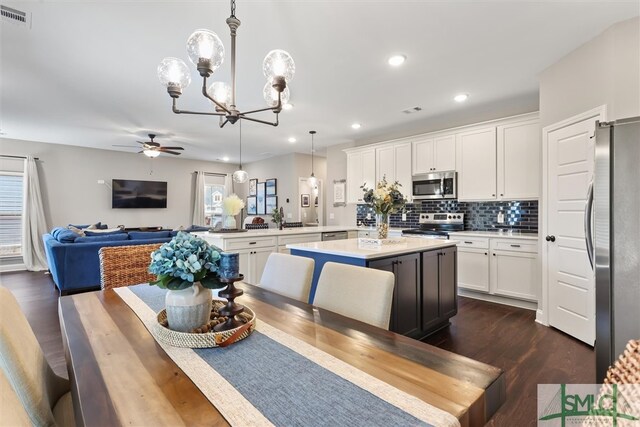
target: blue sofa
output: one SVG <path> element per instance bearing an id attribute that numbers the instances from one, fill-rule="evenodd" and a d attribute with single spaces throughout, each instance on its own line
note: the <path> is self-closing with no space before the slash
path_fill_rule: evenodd
<path id="1" fill-rule="evenodd" d="M 150 244 L 168 242 L 178 232 L 121 232 L 105 235 L 80 237 L 69 230 L 58 227 L 50 233 L 43 235 L 45 250 L 50 272 L 55 283 L 62 295 L 74 292 L 100 289 L 99 249 L 103 247 Z"/>

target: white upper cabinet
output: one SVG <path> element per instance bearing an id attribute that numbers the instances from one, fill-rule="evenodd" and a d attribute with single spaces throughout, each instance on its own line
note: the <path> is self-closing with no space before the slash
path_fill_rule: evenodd
<path id="1" fill-rule="evenodd" d="M 412 148 L 411 143 L 407 142 L 386 146 L 380 147 L 376 149 L 376 181 L 381 181 L 385 176 L 388 183 L 392 183 L 397 180 L 401 186 L 401 193 L 406 196 L 411 196 L 412 180 L 411 170 L 412 160 Z"/>
<path id="2" fill-rule="evenodd" d="M 538 120 L 530 120 L 525 122 L 516 123 L 497 127 L 497 170 L 498 198 L 507 200 L 536 199 L 540 196 L 541 176 L 541 131 Z"/>
<path id="3" fill-rule="evenodd" d="M 455 135 L 447 135 L 433 138 L 415 141 L 412 143 L 413 157 L 412 168 L 413 174 L 421 174 L 444 171 L 456 170 L 456 142 Z"/>
<path id="4" fill-rule="evenodd" d="M 457 134 L 456 139 L 456 148 L 458 175 L 458 200 L 495 200 L 497 192 L 496 161 L 496 127 L 490 127 Z"/>
<path id="5" fill-rule="evenodd" d="M 375 184 L 376 174 L 376 152 L 374 148 L 355 151 L 347 153 L 347 203 L 362 203 L 363 190 L 360 187 L 364 184 L 370 188 Z"/>

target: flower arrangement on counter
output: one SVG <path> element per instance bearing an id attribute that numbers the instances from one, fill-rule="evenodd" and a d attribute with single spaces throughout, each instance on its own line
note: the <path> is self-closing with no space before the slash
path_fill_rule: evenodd
<path id="1" fill-rule="evenodd" d="M 245 204 L 243 200 L 239 198 L 236 194 L 233 194 L 224 198 L 222 201 L 222 209 L 224 215 L 234 216 L 238 215 L 245 206 Z"/>
<path id="2" fill-rule="evenodd" d="M 191 286 L 198 281 L 204 288 L 217 289 L 227 286 L 219 281 L 221 251 L 217 248 L 208 244 L 205 240 L 187 232 L 179 232 L 172 240 L 164 244 L 151 254 L 151 262 L 148 269 L 150 273 L 157 275 L 157 281 L 149 283 L 166 289 L 175 290 L 182 290 Z"/>
<path id="3" fill-rule="evenodd" d="M 400 211 L 404 209 L 407 202 L 406 198 L 399 189 L 402 185 L 397 181 L 391 184 L 388 183 L 384 175 L 382 181 L 378 182 L 374 188 L 367 188 L 366 183 L 360 187 L 364 193 L 363 199 L 365 203 L 373 209 L 376 215 L 377 230 L 379 239 L 384 239 L 388 236 L 389 220 L 389 215 Z"/>

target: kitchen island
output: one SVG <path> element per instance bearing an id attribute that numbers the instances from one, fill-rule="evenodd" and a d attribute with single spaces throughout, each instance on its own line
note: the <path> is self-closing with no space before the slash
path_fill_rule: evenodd
<path id="1" fill-rule="evenodd" d="M 312 303 L 321 269 L 326 262 L 334 262 L 390 271 L 395 275 L 394 297 L 389 330 L 419 339 L 449 325 L 449 319 L 457 313 L 457 250 L 455 241 L 408 238 L 402 238 L 399 243 L 391 243 L 378 246 L 362 244 L 360 239 L 352 239 L 335 241 L 287 244 L 291 254 L 315 259 L 315 266 L 310 298 Z"/>

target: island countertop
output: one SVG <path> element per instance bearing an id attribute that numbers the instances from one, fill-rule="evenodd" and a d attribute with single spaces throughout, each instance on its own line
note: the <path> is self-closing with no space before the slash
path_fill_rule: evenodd
<path id="1" fill-rule="evenodd" d="M 318 242 L 290 244 L 285 245 L 288 249 L 355 258 L 367 260 L 387 257 L 404 254 L 428 251 L 448 247 L 455 246 L 458 241 L 450 240 L 404 238 L 402 243 L 393 243 L 382 245 L 378 247 L 359 244 L 359 239 L 353 239 Z"/>
<path id="2" fill-rule="evenodd" d="M 202 237 L 207 236 L 218 239 L 224 239 L 247 238 L 273 236 L 282 236 L 304 234 L 324 233 L 328 232 L 351 231 L 355 231 L 362 230 L 362 227 L 350 226 L 317 226 L 313 227 L 303 227 L 287 228 L 280 230 L 277 228 L 262 229 L 256 230 L 249 230 L 245 232 L 235 232 L 219 233 L 206 231 L 193 233 Z"/>

